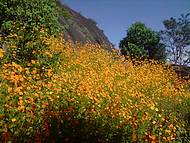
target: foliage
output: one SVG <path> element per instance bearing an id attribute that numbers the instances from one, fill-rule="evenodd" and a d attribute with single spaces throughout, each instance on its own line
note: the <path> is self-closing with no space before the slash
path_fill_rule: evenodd
<path id="1" fill-rule="evenodd" d="M 123 46 L 121 50 L 122 54 L 125 55 L 130 55 L 131 58 L 133 59 L 133 58 L 137 59 L 147 56 L 147 51 L 143 48 L 145 47 L 140 47 L 135 45 L 135 44 L 128 42 L 126 46 L 126 44 L 124 45 Z M 119 44 L 122 45 L 122 43 Z"/>
<path id="2" fill-rule="evenodd" d="M 58 21 L 58 17 L 59 13 L 58 14 L 57 0 L 29 0 L 31 1 L 25 0 L 2 0 L 0 3 L 0 28 L 2 32 L 8 34 L 3 40 L 6 45 L 6 51 L 10 51 L 6 55 L 9 60 L 23 63 L 27 61 L 31 61 L 32 59 L 36 59 L 39 55 L 39 51 L 43 50 L 47 46 L 41 42 L 41 38 L 45 36 L 59 33 L 61 29 L 60 25 Z M 16 56 L 12 56 L 14 52 Z"/>
<path id="3" fill-rule="evenodd" d="M 132 58 L 144 58 L 148 57 L 150 59 L 163 60 L 164 62 L 165 58 L 165 48 L 163 44 L 162 45 L 159 43 L 160 39 L 158 34 L 145 26 L 143 23 L 137 22 L 133 24 L 132 25 L 127 31 L 127 34 L 125 38 L 122 38 L 124 39 L 120 41 L 120 45 L 119 46 L 121 50 L 121 53 L 124 55 L 130 56 Z"/>
<path id="4" fill-rule="evenodd" d="M 40 60 L 33 60 L 24 67 L 14 62 L 2 65 L 0 72 L 0 136 L 1 142 L 6 142 L 10 141 L 19 142 L 115 142 L 185 142 L 189 142 L 189 126 L 187 118 L 190 110 L 190 94 L 186 89 L 186 83 L 182 83 L 177 77 L 175 73 L 168 67 L 153 61 L 149 62 L 144 61 L 141 64 L 133 65 L 133 62 L 124 60 L 117 52 L 108 52 L 104 50 L 98 45 L 87 44 L 83 45 L 78 44 L 74 45 L 53 37 L 42 40 L 50 47 L 42 53 L 50 59 L 47 60 L 49 67 Z"/>
<path id="5" fill-rule="evenodd" d="M 164 20 L 163 23 L 166 29 L 160 32 L 162 36 L 162 40 L 164 43 L 168 48 L 168 52 L 169 56 L 168 57 L 171 63 L 181 65 L 186 65 L 190 63 L 190 56 L 187 54 L 190 53 L 189 47 L 190 45 L 190 18 L 189 20 L 190 13 L 186 14 L 185 16 L 183 13 L 179 19 L 171 18 L 167 20 Z"/>

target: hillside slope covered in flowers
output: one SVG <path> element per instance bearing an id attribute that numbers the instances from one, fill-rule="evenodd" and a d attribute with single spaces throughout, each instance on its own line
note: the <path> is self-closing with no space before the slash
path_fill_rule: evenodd
<path id="1" fill-rule="evenodd" d="M 154 143 L 161 142 L 186 142 L 190 141 L 190 130 L 189 126 L 190 106 L 190 94 L 188 84 L 181 81 L 170 67 L 153 61 L 135 62 L 127 61 L 115 51 L 110 52 L 103 50 L 100 46 L 89 44 L 82 45 L 78 44 L 73 45 L 60 39 L 52 38 L 44 39 L 44 42 L 50 47 L 42 53 L 48 60 L 33 60 L 25 66 L 19 64 L 15 62 L 1 62 L 0 73 L 0 141 L 4 142 L 85 142 L 146 142 Z M 3 50 L 1 56 L 3 60 Z"/>

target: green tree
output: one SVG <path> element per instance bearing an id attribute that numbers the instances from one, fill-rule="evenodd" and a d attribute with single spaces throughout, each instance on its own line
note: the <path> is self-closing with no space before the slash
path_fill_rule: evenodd
<path id="1" fill-rule="evenodd" d="M 127 31 L 127 34 L 125 38 L 122 38 L 124 39 L 120 41 L 119 48 L 121 49 L 121 53 L 126 56 L 130 56 L 129 57 L 138 59 L 141 58 L 146 58 L 158 60 L 165 60 L 165 48 L 164 44 L 161 44 L 159 34 L 153 31 L 149 28 L 147 28 L 144 24 L 140 22 L 137 22 L 133 24 L 132 25 Z"/>
<path id="2" fill-rule="evenodd" d="M 190 13 L 186 14 L 185 16 L 183 13 L 179 19 L 176 19 L 172 17 L 170 19 L 162 21 L 165 27 L 165 30 L 160 31 L 162 39 L 163 43 L 167 46 L 168 54 L 168 58 L 171 63 L 179 65 L 185 65 L 190 63 L 190 59 L 189 55 L 190 49 Z"/>
<path id="3" fill-rule="evenodd" d="M 41 38 L 44 36 L 51 35 L 55 35 L 60 32 L 61 28 L 60 23 L 59 25 L 58 18 L 59 14 L 58 12 L 59 10 L 57 6 L 57 0 L 1 0 L 0 3 L 0 31 L 6 34 L 6 37 L 3 39 L 6 39 L 7 47 L 10 53 L 12 52 L 16 52 L 16 56 L 14 57 L 10 56 L 13 54 L 8 55 L 11 60 L 15 60 L 19 62 L 24 62 L 29 61 L 34 58 L 38 55 L 33 54 L 43 49 L 46 45 L 42 42 Z M 10 48 L 13 47 L 15 48 Z"/>

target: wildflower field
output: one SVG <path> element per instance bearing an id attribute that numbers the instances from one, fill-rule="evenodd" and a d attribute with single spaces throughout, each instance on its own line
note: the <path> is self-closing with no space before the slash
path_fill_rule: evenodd
<path id="1" fill-rule="evenodd" d="M 115 51 L 109 52 L 97 45 L 89 44 L 82 45 L 78 44 L 72 44 L 56 38 L 49 38 L 43 40 L 50 47 L 41 53 L 46 57 L 46 60 L 32 60 L 26 65 L 22 65 L 15 62 L 1 62 L 0 77 L 0 142 L 24 142 L 31 143 L 35 142 L 39 143 L 50 142 L 66 142 L 71 143 L 75 142 L 92 143 L 101 143 L 112 142 L 116 143 L 133 142 L 161 143 L 168 142 L 190 142 L 190 91 L 188 81 L 182 81 L 168 65 L 161 64 L 154 61 L 148 61 L 138 62 L 126 60 Z M 1 60 L 3 60 L 4 52 L 0 51 Z"/>

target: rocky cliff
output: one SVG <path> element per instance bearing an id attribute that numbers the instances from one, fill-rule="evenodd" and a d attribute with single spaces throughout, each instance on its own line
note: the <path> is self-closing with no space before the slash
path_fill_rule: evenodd
<path id="1" fill-rule="evenodd" d="M 111 43 L 105 35 L 104 36 L 103 30 L 100 30 L 97 26 L 96 22 L 94 20 L 87 18 L 83 16 L 79 13 L 73 10 L 67 6 L 63 4 L 62 3 L 62 8 L 69 14 L 69 18 L 66 18 L 62 16 L 60 18 L 60 22 L 64 29 L 64 39 L 66 40 L 70 40 L 74 42 L 86 43 L 87 42 L 103 45 L 106 45 L 111 47 L 112 45 Z"/>

